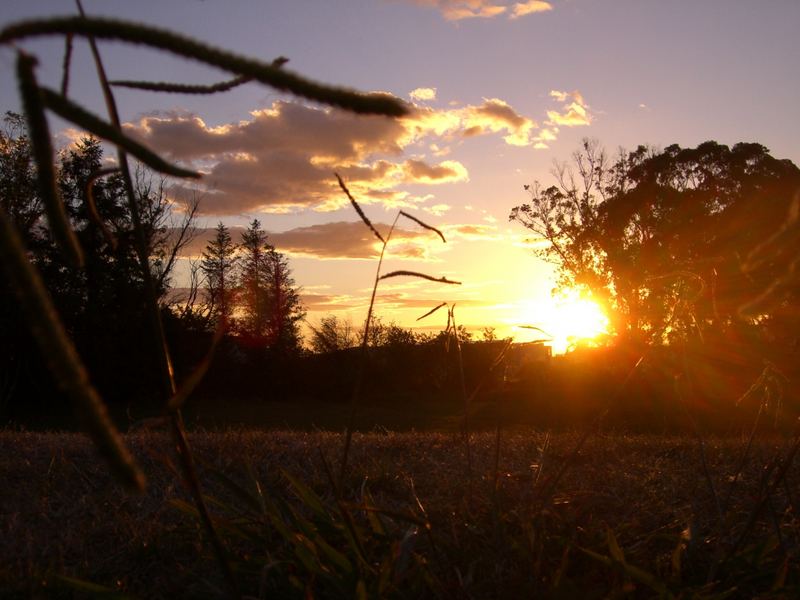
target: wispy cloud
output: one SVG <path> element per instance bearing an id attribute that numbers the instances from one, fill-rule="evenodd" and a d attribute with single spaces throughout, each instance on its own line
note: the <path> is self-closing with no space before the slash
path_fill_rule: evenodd
<path id="1" fill-rule="evenodd" d="M 510 18 L 514 19 L 531 14 L 550 11 L 554 8 L 550 3 L 543 0 L 528 0 L 527 2 L 515 3 L 511 9 L 511 13 Z"/>
<path id="2" fill-rule="evenodd" d="M 415 101 L 431 101 L 436 99 L 437 89 L 434 87 L 422 87 L 412 90 L 409 94 L 410 98 Z"/>
<path id="3" fill-rule="evenodd" d="M 506 102 L 497 98 L 489 98 L 477 105 L 470 105 L 440 110 L 420 106 L 404 121 L 411 137 L 435 136 L 443 138 L 450 136 L 470 137 L 489 134 L 501 134 L 506 143 L 517 146 L 529 145 L 533 137 L 533 131 L 539 126 L 534 120 L 522 115 Z"/>
<path id="4" fill-rule="evenodd" d="M 542 128 L 537 130 L 532 138 L 532 144 L 535 149 L 549 149 L 549 143 L 556 140 L 561 126 L 569 127 L 588 126 L 593 122 L 593 116 L 590 107 L 579 91 L 568 92 L 556 90 L 551 90 L 548 95 L 557 103 L 561 105 L 559 109 L 550 109 L 546 111 L 547 117 Z"/>
<path id="5" fill-rule="evenodd" d="M 585 101 L 581 93 L 577 91 L 570 92 L 566 92 L 555 90 L 550 90 L 550 96 L 562 104 L 561 110 L 551 110 L 547 111 L 549 121 L 554 125 L 571 127 L 576 126 L 589 125 L 592 121 L 592 116 L 589 111 L 589 106 Z"/>
<path id="6" fill-rule="evenodd" d="M 360 221 L 340 221 L 295 228 L 278 232 L 268 232 L 268 241 L 282 252 L 294 256 L 326 260 L 335 259 L 376 259 L 380 252 L 381 245 Z M 434 234 L 412 224 L 408 227 L 394 227 L 388 256 L 399 259 L 432 260 L 437 253 L 449 250 L 457 240 L 485 240 L 498 239 L 497 227 L 482 224 L 456 224 L 446 225 L 441 228 L 448 241 L 447 246 Z M 197 228 L 195 238 L 181 251 L 184 258 L 199 257 L 216 233 L 216 228 Z M 244 227 L 229 227 L 229 233 L 236 244 L 241 238 Z M 389 231 L 390 225 L 383 223 L 374 223 L 375 227 L 384 235 Z"/>
<path id="7" fill-rule="evenodd" d="M 501 16 L 513 19 L 536 13 L 549 11 L 553 9 L 552 3 L 541 0 L 529 0 L 522 2 L 510 2 L 502 0 L 411 0 L 419 5 L 437 9 L 446 20 L 456 21 L 465 19 L 486 18 L 493 18 Z"/>

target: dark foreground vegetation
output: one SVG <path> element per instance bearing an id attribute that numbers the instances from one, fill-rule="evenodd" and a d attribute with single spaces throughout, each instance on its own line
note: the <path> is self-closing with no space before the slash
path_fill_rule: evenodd
<path id="1" fill-rule="evenodd" d="M 593 598 L 618 597 L 789 598 L 800 594 L 797 465 L 781 472 L 789 445 L 781 436 L 764 437 L 748 448 L 744 438 L 708 439 L 703 446 L 691 437 L 596 435 L 575 455 L 578 435 L 525 431 L 503 434 L 496 472 L 494 434 L 473 435 L 471 476 L 462 436 L 452 433 L 368 433 L 354 436 L 351 475 L 340 488 L 331 485 L 322 457 L 337 456 L 341 439 L 332 433 L 228 431 L 191 434 L 206 493 L 243 593 L 251 597 L 303 597 L 312 590 L 316 597 Z M 142 496 L 124 495 L 86 438 L 78 434 L 34 433 L 5 430 L 0 437 L 0 595 L 7 598 L 108 596 L 108 592 L 150 598 L 217 597 L 225 587 L 168 450 L 169 436 L 154 431 L 128 435 L 125 440 L 144 469 L 150 485 Z"/>

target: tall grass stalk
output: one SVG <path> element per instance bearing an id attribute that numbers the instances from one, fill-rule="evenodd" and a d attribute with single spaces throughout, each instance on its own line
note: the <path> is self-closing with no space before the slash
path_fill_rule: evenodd
<path id="1" fill-rule="evenodd" d="M 335 173 L 338 184 L 365 225 L 382 244 L 377 264 L 375 276 L 360 346 L 360 357 L 350 405 L 339 473 L 339 487 L 343 489 L 357 410 L 359 404 L 368 357 L 369 334 L 373 318 L 374 306 L 379 284 L 381 280 L 392 277 L 405 276 L 416 277 L 435 282 L 458 285 L 460 282 L 449 280 L 445 277 L 436 278 L 421 272 L 401 270 L 382 275 L 381 271 L 386 251 L 399 218 L 403 216 L 429 230 L 437 233 L 445 243 L 446 239 L 440 230 L 401 210 L 397 214 L 386 236 L 382 236 L 367 216 L 338 173 Z"/>
<path id="2" fill-rule="evenodd" d="M 171 429 L 185 480 L 227 585 L 230 596 L 237 599 L 240 595 L 237 581 L 227 558 L 227 552 L 219 536 L 204 499 L 202 489 L 180 409 L 170 409 L 169 402 L 178 392 L 174 376 L 174 371 L 158 303 L 143 227 L 126 153 L 122 146 L 117 146 L 118 162 L 134 227 L 137 254 L 145 287 L 147 310 L 154 337 L 154 345 L 160 366 L 165 406 L 169 413 Z M 88 41 L 112 126 L 122 134 L 122 126 L 114 95 L 111 89 L 97 44 L 93 36 L 87 35 Z M 82 18 L 87 18 L 80 0 L 75 1 Z"/>
<path id="3" fill-rule="evenodd" d="M 460 336 L 455 316 L 455 304 L 450 306 L 448 314 L 448 321 L 451 325 L 452 329 L 452 334 L 455 344 L 458 367 L 460 389 L 463 401 L 462 434 L 465 446 L 466 455 L 468 480 L 470 496 L 472 495 L 473 471 L 473 466 L 471 446 L 471 436 L 470 417 L 471 399 L 467 393 Z"/>
<path id="4" fill-rule="evenodd" d="M 494 463 L 493 490 L 495 501 L 497 503 L 499 483 L 499 473 L 501 442 L 501 420 L 499 398 L 496 397 L 495 402 L 496 415 L 495 430 Z M 508 338 L 500 352 L 493 362 L 489 370 L 473 392 L 473 396 L 477 395 L 478 391 L 494 372 L 503 362 L 507 353 L 510 348 L 512 343 L 512 339 Z"/>
<path id="5" fill-rule="evenodd" d="M 382 245 L 376 269 L 376 273 L 366 316 L 360 348 L 360 358 L 352 395 L 351 399 L 339 472 L 340 487 L 344 485 L 349 455 L 357 410 L 360 398 L 364 375 L 368 358 L 368 345 L 370 329 L 378 286 L 381 278 L 380 273 L 387 246 L 399 217 L 398 213 Z M 362 216 L 371 228 L 372 224 L 366 221 L 366 217 Z M 344 185 L 340 179 L 340 185 Z"/>
<path id="6" fill-rule="evenodd" d="M 56 35 L 72 35 L 95 39 L 117 40 L 137 45 L 144 45 L 213 66 L 240 76 L 245 76 L 276 89 L 292 93 L 304 98 L 339 107 L 352 112 L 364 114 L 375 114 L 399 117 L 408 114 L 409 108 L 404 102 L 389 94 L 383 93 L 362 94 L 349 89 L 318 83 L 269 63 L 245 57 L 166 30 L 141 24 L 102 18 L 56 17 L 46 19 L 24 21 L 9 25 L 0 31 L 0 43 L 9 44 L 26 38 Z"/>

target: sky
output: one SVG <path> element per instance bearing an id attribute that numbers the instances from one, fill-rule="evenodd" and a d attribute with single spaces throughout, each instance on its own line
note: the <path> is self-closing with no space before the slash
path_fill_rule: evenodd
<path id="1" fill-rule="evenodd" d="M 415 319 L 440 302 L 455 303 L 458 322 L 475 331 L 494 326 L 497 334 L 524 341 L 541 335 L 520 325 L 566 330 L 577 317 L 568 300 L 553 298 L 554 268 L 535 257 L 525 229 L 507 219 L 511 209 L 527 200 L 523 186 L 538 181 L 550 185 L 554 163 L 567 160 L 585 137 L 596 139 L 610 151 L 645 144 L 694 146 L 708 139 L 731 145 L 741 141 L 762 143 L 777 157 L 800 163 L 800 79 L 796 76 L 800 47 L 796 38 L 800 1 L 680 0 L 563 0 L 508 2 L 501 0 L 204 1 L 196 0 L 147 1 L 83 0 L 87 14 L 133 20 L 163 27 L 265 62 L 281 56 L 290 59 L 284 68 L 315 79 L 364 91 L 387 91 L 415 105 L 412 116 L 399 120 L 357 116 L 304 101 L 257 84 L 248 84 L 221 95 L 198 97 L 116 89 L 125 130 L 171 159 L 200 169 L 206 174 L 196 188 L 175 181 L 171 192 L 176 200 L 195 197 L 200 201 L 199 228 L 212 229 L 220 220 L 237 232 L 257 217 L 278 249 L 288 255 L 312 324 L 331 313 L 360 325 L 365 316 L 380 248 L 339 189 L 333 172 L 340 173 L 372 221 L 385 233 L 401 208 L 444 231 L 447 243 L 406 219 L 398 221 L 383 270 L 413 270 L 462 282 L 460 287 L 395 277 L 379 287 L 377 311 L 384 321 L 419 327 Z M 143 48 L 105 41 L 100 47 L 110 78 L 212 84 L 231 75 Z M 76 41 L 69 95 L 101 116 L 105 112 L 87 46 Z M 20 44 L 39 58 L 38 80 L 56 89 L 60 85 L 64 41 L 53 37 Z M 3 2 L 2 25 L 22 19 L 76 13 L 71 1 Z M 0 47 L 0 110 L 20 110 L 14 76 L 14 50 Z M 208 239 L 203 230 L 179 268 L 177 285 Z M 64 145 L 78 134 L 53 117 L 51 125 Z M 442 310 L 421 323 L 435 331 L 445 325 Z"/>

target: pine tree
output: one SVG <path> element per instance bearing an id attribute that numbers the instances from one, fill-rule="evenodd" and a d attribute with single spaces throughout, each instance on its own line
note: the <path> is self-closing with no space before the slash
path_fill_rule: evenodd
<path id="1" fill-rule="evenodd" d="M 208 243 L 205 251 L 202 255 L 201 269 L 205 277 L 207 299 L 209 304 L 211 317 L 216 322 L 223 321 L 230 324 L 232 318 L 234 303 L 234 291 L 237 287 L 236 266 L 236 245 L 232 242 L 230 234 L 226 226 L 221 222 L 217 225 L 215 238 Z"/>
<path id="2" fill-rule="evenodd" d="M 267 235 L 261 227 L 259 220 L 254 219 L 247 230 L 242 234 L 240 272 L 241 305 L 242 311 L 241 332 L 252 338 L 264 338 L 268 335 L 271 273 L 271 264 L 269 260 L 269 254 L 274 248 L 267 243 Z"/>
<path id="3" fill-rule="evenodd" d="M 298 348 L 300 343 L 299 323 L 305 316 L 305 311 L 301 303 L 298 289 L 292 277 L 287 258 L 274 248 L 270 248 L 267 256 L 271 278 L 268 298 L 269 302 L 268 342 L 272 347 L 286 351 Z"/>

